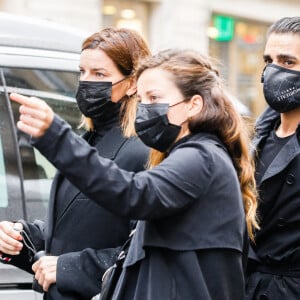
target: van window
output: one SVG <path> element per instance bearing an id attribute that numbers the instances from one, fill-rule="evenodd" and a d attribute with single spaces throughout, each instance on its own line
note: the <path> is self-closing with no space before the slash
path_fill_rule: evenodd
<path id="1" fill-rule="evenodd" d="M 0 220 L 17 220 L 20 218 L 24 218 L 25 213 L 24 208 L 22 185 L 20 178 L 20 160 L 18 160 L 18 155 L 14 135 L 14 128 L 9 110 L 9 104 L 3 91 L 3 87 L 0 86 L 0 162 Z"/>
<path id="2" fill-rule="evenodd" d="M 3 68 L 8 93 L 15 92 L 28 96 L 34 96 L 42 99 L 48 103 L 54 111 L 69 123 L 75 132 L 79 134 L 78 126 L 81 120 L 81 116 L 74 98 L 76 93 L 78 78 L 78 72 L 56 71 L 51 70 L 33 69 Z M 29 136 L 17 130 L 17 138 L 21 158 L 23 173 L 23 180 L 27 213 L 28 220 L 40 219 L 44 219 L 50 195 L 51 186 L 56 170 L 52 164 L 35 149 L 31 145 Z M 19 117 L 19 105 L 11 101 L 14 120 L 17 121 Z"/>
<path id="3" fill-rule="evenodd" d="M 58 71 L 37 69 L 11 68 L 3 68 L 4 73 L 7 86 L 36 91 L 41 91 L 55 93 L 66 96 L 74 97 L 75 95 L 78 79 L 79 81 L 79 73 L 77 72 Z"/>

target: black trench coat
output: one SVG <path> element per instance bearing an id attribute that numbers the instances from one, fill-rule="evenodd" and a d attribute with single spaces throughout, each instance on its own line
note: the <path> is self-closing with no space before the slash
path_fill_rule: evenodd
<path id="1" fill-rule="evenodd" d="M 102 158 L 81 139 L 72 133 L 68 125 L 56 116 L 53 123 L 44 136 L 35 142 L 35 146 L 83 192 L 100 205 L 118 215 L 139 220 L 113 299 L 124 300 L 194 300 L 244 300 L 244 282 L 243 257 L 247 239 L 242 197 L 236 172 L 227 151 L 219 140 L 213 135 L 200 133 L 183 138 L 174 146 L 169 155 L 161 164 L 149 171 L 136 173 L 121 170 L 112 161 Z M 79 172 L 84 166 L 90 170 L 89 176 L 82 177 Z M 72 157 L 65 151 L 66 147 L 72 150 Z M 73 164 L 74 156 L 77 163 Z M 49 145 L 50 140 L 54 142 Z"/>

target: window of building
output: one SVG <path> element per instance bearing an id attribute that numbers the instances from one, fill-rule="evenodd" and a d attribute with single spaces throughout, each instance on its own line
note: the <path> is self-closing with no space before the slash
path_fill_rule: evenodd
<path id="1" fill-rule="evenodd" d="M 116 27 L 120 28 L 122 27 L 129 28 L 133 29 L 137 31 L 146 39 L 148 38 L 148 18 L 149 6 L 150 4 L 145 1 L 136 1 L 108 0 L 103 0 L 102 13 L 103 27 Z"/>

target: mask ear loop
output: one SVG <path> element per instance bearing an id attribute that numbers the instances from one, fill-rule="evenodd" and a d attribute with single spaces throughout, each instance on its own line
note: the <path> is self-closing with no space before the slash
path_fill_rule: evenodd
<path id="1" fill-rule="evenodd" d="M 176 103 L 168 106 L 170 107 L 168 108 L 173 107 L 179 104 L 191 99 L 190 97 L 186 98 L 184 98 L 184 99 L 179 101 L 179 102 Z"/>
<path id="2" fill-rule="evenodd" d="M 112 86 L 114 86 L 120 83 L 128 78 L 127 76 L 114 83 L 112 83 Z"/>

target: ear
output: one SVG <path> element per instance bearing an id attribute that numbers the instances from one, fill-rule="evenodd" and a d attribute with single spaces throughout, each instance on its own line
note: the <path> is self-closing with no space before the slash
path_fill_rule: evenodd
<path id="1" fill-rule="evenodd" d="M 188 113 L 188 117 L 191 118 L 196 115 L 200 113 L 202 111 L 203 107 L 203 98 L 199 95 L 194 95 L 191 99 L 189 103 L 190 105 Z"/>
<path id="2" fill-rule="evenodd" d="M 130 97 L 136 93 L 137 91 L 137 89 L 136 80 L 132 78 L 129 78 L 129 87 L 127 89 L 126 95 Z"/>

